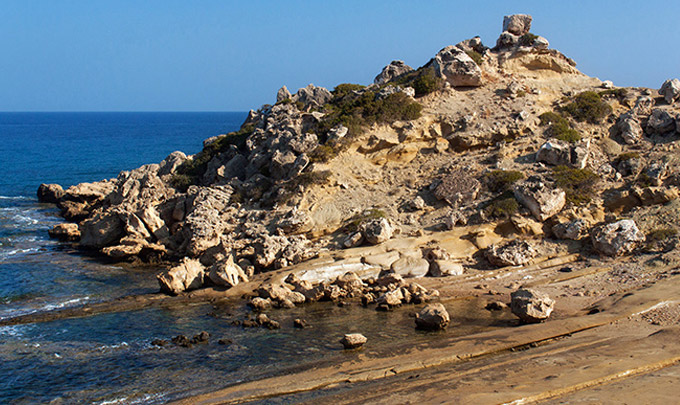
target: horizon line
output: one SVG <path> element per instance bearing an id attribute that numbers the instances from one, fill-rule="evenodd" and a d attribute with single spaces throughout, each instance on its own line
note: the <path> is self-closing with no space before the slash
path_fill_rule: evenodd
<path id="1" fill-rule="evenodd" d="M 227 111 L 223 110 L 55 110 L 51 111 L 47 110 L 22 110 L 24 111 L 16 110 L 8 111 L 0 111 L 0 114 L 9 113 L 247 113 L 249 110 L 236 111 L 236 110 Z"/>

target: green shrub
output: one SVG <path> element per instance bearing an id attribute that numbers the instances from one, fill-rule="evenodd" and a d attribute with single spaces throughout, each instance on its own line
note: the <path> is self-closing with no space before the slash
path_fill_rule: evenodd
<path id="1" fill-rule="evenodd" d="M 530 33 L 526 33 L 519 38 L 519 44 L 522 46 L 532 46 L 538 37 L 537 35 Z"/>
<path id="2" fill-rule="evenodd" d="M 353 232 L 357 231 L 360 225 L 364 222 L 370 220 L 384 218 L 387 216 L 385 212 L 381 210 L 376 208 L 372 208 L 352 218 L 349 223 L 345 227 L 345 232 Z"/>
<path id="3" fill-rule="evenodd" d="M 469 50 L 465 53 L 480 67 L 483 63 L 483 59 L 482 54 L 474 50 Z"/>
<path id="4" fill-rule="evenodd" d="M 358 84 L 347 83 L 343 83 L 336 86 L 331 93 L 338 98 L 342 98 L 355 91 L 357 91 L 365 88 L 365 86 Z"/>
<path id="5" fill-rule="evenodd" d="M 445 83 L 443 79 L 437 76 L 431 60 L 429 63 L 413 71 L 408 72 L 394 79 L 391 83 L 405 87 L 413 87 L 415 91 L 415 97 L 421 97 L 443 88 Z"/>
<path id="6" fill-rule="evenodd" d="M 503 219 L 508 218 L 519 210 L 519 205 L 517 201 L 514 196 L 510 193 L 505 192 L 502 196 L 493 200 L 485 207 L 484 211 L 487 217 L 495 219 Z"/>
<path id="7" fill-rule="evenodd" d="M 563 107 L 563 111 L 571 115 L 576 120 L 580 122 L 585 121 L 592 124 L 598 124 L 612 112 L 612 108 L 604 101 L 603 101 L 598 93 L 591 91 L 588 91 L 578 94 L 571 103 Z"/>
<path id="8" fill-rule="evenodd" d="M 524 176 L 521 172 L 517 171 L 503 170 L 494 170 L 486 174 L 486 177 L 489 190 L 493 192 L 502 192 L 510 189 L 513 184 L 518 181 L 524 178 Z"/>
<path id="9" fill-rule="evenodd" d="M 578 169 L 565 166 L 556 166 L 553 170 L 553 175 L 556 186 L 565 191 L 566 195 L 566 201 L 574 205 L 581 205 L 590 202 L 595 192 L 595 186 L 599 180 L 599 176 L 588 169 Z"/>
<path id="10" fill-rule="evenodd" d="M 568 120 L 559 114 L 554 112 L 545 112 L 539 116 L 541 126 L 550 125 L 546 132 L 549 136 L 560 140 L 572 143 L 578 142 L 581 138 L 581 137 L 577 130 L 572 128 Z"/>
<path id="11" fill-rule="evenodd" d="M 317 146 L 314 150 L 309 153 L 310 163 L 325 163 L 329 161 L 338 155 L 340 148 L 338 144 L 329 142 L 326 144 Z"/>
<path id="12" fill-rule="evenodd" d="M 195 183 L 195 179 L 187 174 L 181 174 L 177 173 L 172 176 L 170 180 L 170 184 L 177 190 L 181 192 L 186 192 L 189 187 Z"/>
<path id="13" fill-rule="evenodd" d="M 615 160 L 618 162 L 621 162 L 630 160 L 634 159 L 638 159 L 641 157 L 639 153 L 635 152 L 628 152 L 620 154 Z"/>
<path id="14" fill-rule="evenodd" d="M 601 97 L 612 96 L 613 96 L 618 99 L 622 99 L 626 97 L 628 93 L 627 89 L 623 88 L 618 88 L 616 89 L 609 89 L 601 91 L 598 93 Z"/>

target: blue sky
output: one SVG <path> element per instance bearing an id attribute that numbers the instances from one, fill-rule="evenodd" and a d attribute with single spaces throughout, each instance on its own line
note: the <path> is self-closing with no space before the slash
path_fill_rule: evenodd
<path id="1" fill-rule="evenodd" d="M 415 68 L 427 62 L 440 48 L 480 34 L 484 43 L 492 47 L 500 32 L 504 14 L 527 13 L 534 15 L 532 32 L 546 37 L 552 46 L 575 60 L 582 72 L 620 85 L 658 88 L 666 78 L 680 76 L 680 27 L 676 21 L 680 11 L 679 1 L 434 1 L 396 0 L 292 1 L 59 0 L 0 0 L 0 95 L 0 111 L 244 111 L 274 101 L 276 90 L 284 83 L 293 91 L 310 83 L 331 88 L 342 82 L 369 84 L 382 67 L 394 59 L 402 59 Z"/>

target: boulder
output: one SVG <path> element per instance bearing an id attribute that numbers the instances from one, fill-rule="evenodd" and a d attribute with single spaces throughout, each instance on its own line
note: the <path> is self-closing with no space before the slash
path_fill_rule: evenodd
<path id="1" fill-rule="evenodd" d="M 116 242 L 125 235 L 125 224 L 117 213 L 113 211 L 104 211 L 96 214 L 92 217 L 81 222 L 80 227 L 81 234 L 80 245 L 89 248 L 101 248 Z"/>
<path id="2" fill-rule="evenodd" d="M 434 277 L 456 276 L 464 274 L 464 268 L 461 263 L 449 260 L 433 260 L 430 264 L 429 274 Z"/>
<path id="3" fill-rule="evenodd" d="M 514 48 L 519 42 L 519 36 L 506 31 L 501 33 L 501 34 L 497 40 L 496 44 L 496 48 L 501 50 L 510 48 Z"/>
<path id="4" fill-rule="evenodd" d="M 491 264 L 499 267 L 525 265 L 531 261 L 538 253 L 532 245 L 528 241 L 514 240 L 505 244 L 495 244 L 486 249 L 485 255 Z"/>
<path id="5" fill-rule="evenodd" d="M 253 310 L 258 311 L 263 311 L 272 307 L 272 303 L 271 299 L 267 298 L 257 297 L 253 297 L 248 303 L 249 306 L 253 308 Z"/>
<path id="6" fill-rule="evenodd" d="M 488 47 L 484 46 L 480 37 L 476 35 L 476 37 L 462 41 L 455 45 L 458 48 L 464 51 L 474 51 L 482 55 Z"/>
<path id="7" fill-rule="evenodd" d="M 668 164 L 663 161 L 656 161 L 647 166 L 644 170 L 647 180 L 654 186 L 660 186 L 668 175 Z"/>
<path id="8" fill-rule="evenodd" d="M 477 179 L 472 176 L 465 170 L 455 170 L 442 178 L 440 182 L 434 190 L 434 195 L 437 199 L 444 200 L 451 205 L 455 207 L 463 203 L 467 204 L 472 202 L 476 199 L 482 184 Z"/>
<path id="9" fill-rule="evenodd" d="M 64 190 L 60 185 L 56 184 L 46 184 L 42 183 L 39 187 L 37 191 L 37 197 L 39 202 L 44 203 L 52 203 L 56 204 L 61 198 L 64 194 Z"/>
<path id="10" fill-rule="evenodd" d="M 294 101 L 298 101 L 303 103 L 305 109 L 311 108 L 316 108 L 321 106 L 326 103 L 332 98 L 332 94 L 327 89 L 309 84 L 307 87 L 299 89 L 295 96 L 291 99 Z"/>
<path id="11" fill-rule="evenodd" d="M 389 82 L 395 78 L 400 76 L 405 73 L 413 71 L 413 68 L 405 64 L 405 62 L 400 60 L 395 60 L 388 65 L 384 67 L 380 74 L 375 77 L 374 84 L 381 85 Z"/>
<path id="12" fill-rule="evenodd" d="M 259 296 L 263 298 L 269 298 L 273 301 L 283 302 L 288 300 L 294 304 L 299 304 L 304 303 L 306 299 L 304 295 L 298 292 L 295 292 L 283 285 L 277 284 L 268 284 L 259 288 L 258 291 Z"/>
<path id="13" fill-rule="evenodd" d="M 276 98 L 276 102 L 278 103 L 286 100 L 290 100 L 292 96 L 290 92 L 285 85 L 278 90 Z"/>
<path id="14" fill-rule="evenodd" d="M 399 288 L 394 290 L 383 293 L 376 301 L 377 306 L 376 310 L 387 310 L 401 305 L 405 297 L 401 288 Z"/>
<path id="15" fill-rule="evenodd" d="M 581 169 L 586 166 L 588 155 L 588 145 L 576 145 L 558 140 L 551 140 L 544 143 L 539 149 L 536 154 L 536 161 L 546 163 L 554 166 L 563 165 Z"/>
<path id="16" fill-rule="evenodd" d="M 57 239 L 63 241 L 75 241 L 79 240 L 81 235 L 78 225 L 73 223 L 63 223 L 61 224 L 55 225 L 52 229 L 48 230 L 48 233 L 51 238 Z"/>
<path id="17" fill-rule="evenodd" d="M 634 114 L 626 113 L 621 115 L 617 121 L 616 129 L 620 135 L 621 139 L 627 144 L 636 144 L 641 140 L 643 135 L 643 131 L 638 118 Z"/>
<path id="18" fill-rule="evenodd" d="M 555 302 L 546 294 L 530 289 L 519 289 L 511 294 L 511 302 L 510 306 L 512 313 L 516 315 L 521 320 L 526 323 L 536 323 L 541 322 L 548 318 L 552 312 Z"/>
<path id="19" fill-rule="evenodd" d="M 362 346 L 367 342 L 367 338 L 363 335 L 358 333 L 351 334 L 345 334 L 343 338 L 339 341 L 345 349 L 354 349 L 358 348 Z"/>
<path id="20" fill-rule="evenodd" d="M 591 235 L 591 239 L 594 247 L 600 253 L 610 256 L 619 256 L 630 252 L 645 240 L 645 236 L 638 228 L 635 221 L 626 219 L 600 226 L 593 231 Z"/>
<path id="21" fill-rule="evenodd" d="M 404 256 L 397 260 L 391 264 L 391 270 L 395 273 L 400 275 L 403 277 L 424 277 L 429 272 L 430 264 L 426 259 L 408 256 Z"/>
<path id="22" fill-rule="evenodd" d="M 450 322 L 450 317 L 446 309 L 442 304 L 437 303 L 435 304 L 429 304 L 416 314 L 415 322 L 417 329 L 430 330 L 440 330 L 445 328 Z"/>
<path id="23" fill-rule="evenodd" d="M 520 203 L 530 210 L 536 219 L 540 221 L 544 221 L 560 212 L 566 203 L 566 193 L 562 190 L 558 188 L 551 188 L 546 184 L 539 180 L 529 179 L 517 185 L 513 189 L 514 196 Z"/>
<path id="24" fill-rule="evenodd" d="M 581 219 L 575 219 L 570 221 L 562 223 L 557 224 L 551 229 L 557 238 L 562 239 L 578 240 L 586 236 L 588 232 L 589 227 L 587 222 Z"/>
<path id="25" fill-rule="evenodd" d="M 669 79 L 664 82 L 659 90 L 659 94 L 664 97 L 665 101 L 669 104 L 671 104 L 680 99 L 680 80 L 675 78 L 673 79 Z"/>
<path id="26" fill-rule="evenodd" d="M 355 273 L 350 271 L 339 277 L 334 281 L 334 284 L 348 292 L 351 292 L 355 290 L 361 290 L 365 285 L 359 276 Z"/>
<path id="27" fill-rule="evenodd" d="M 382 243 L 390 239 L 393 233 L 393 229 L 386 218 L 373 219 L 362 224 L 361 231 L 364 239 L 369 243 L 375 245 Z"/>
<path id="28" fill-rule="evenodd" d="M 471 57 L 466 54 L 466 52 L 457 47 L 452 45 L 445 48 L 438 52 L 434 59 L 433 65 L 438 76 L 448 81 L 453 87 L 462 86 L 469 86 L 475 87 L 483 85 L 482 73 L 481 69 Z"/>
<path id="29" fill-rule="evenodd" d="M 503 30 L 519 36 L 523 35 L 529 32 L 531 28 L 532 16 L 524 14 L 513 14 L 515 15 L 504 16 L 503 23 Z"/>
<path id="30" fill-rule="evenodd" d="M 175 295 L 185 291 L 202 287 L 204 283 L 205 269 L 198 259 L 184 258 L 177 266 L 173 267 L 169 270 L 158 275 L 157 278 L 162 292 Z"/>
<path id="31" fill-rule="evenodd" d="M 227 259 L 216 263 L 211 266 L 208 276 L 213 283 L 219 286 L 231 287 L 235 286 L 241 282 L 247 282 L 248 278 L 240 266 L 234 263 L 233 256 L 229 255 Z"/>
<path id="32" fill-rule="evenodd" d="M 179 166 L 187 160 L 187 156 L 183 152 L 179 151 L 175 151 L 166 157 L 160 164 L 157 172 L 157 176 L 162 176 L 172 174 L 174 174 Z"/>
<path id="33" fill-rule="evenodd" d="M 651 134 L 657 134 L 662 135 L 671 133 L 676 131 L 675 117 L 665 110 L 657 108 L 652 110 L 651 114 L 648 119 L 646 129 Z"/>

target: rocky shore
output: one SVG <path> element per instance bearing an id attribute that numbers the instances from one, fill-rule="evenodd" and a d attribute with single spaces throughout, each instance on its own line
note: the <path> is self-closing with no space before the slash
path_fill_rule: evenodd
<path id="1" fill-rule="evenodd" d="M 541 338 L 517 339 L 517 346 L 578 332 L 598 301 L 677 278 L 680 168 L 676 156 L 680 134 L 680 79 L 668 79 L 659 89 L 625 88 L 581 74 L 572 60 L 550 46 L 546 39 L 532 33 L 530 15 L 506 16 L 496 46 L 486 47 L 478 36 L 444 48 L 417 70 L 398 60 L 386 65 L 371 85 L 340 84 L 331 91 L 311 84 L 293 94 L 284 86 L 276 93 L 276 103 L 251 111 L 239 131 L 205 139 L 202 151 L 191 157 L 176 151 L 161 162 L 118 174 L 118 178 L 76 185 L 65 190 L 54 184 L 39 186 L 38 199 L 58 206 L 66 222 L 49 231 L 51 236 L 114 261 L 156 263 L 167 268 L 157 276 L 161 292 L 190 298 L 192 289 L 214 298 L 244 299 L 258 316 L 249 321 L 269 328 L 274 320 L 260 316 L 274 308 L 288 308 L 320 300 L 342 305 L 358 304 L 386 312 L 414 304 L 416 328 L 439 331 L 452 323 L 445 304 L 461 297 L 485 297 L 488 311 L 511 311 L 521 324 L 552 325 Z M 598 325 L 609 324 L 646 305 L 636 301 Z M 370 337 L 346 335 L 342 344 L 349 349 L 370 344 Z M 256 386 L 263 398 L 277 390 Z M 238 401 L 245 399 L 231 392 L 223 398 Z M 654 306 L 665 299 L 644 296 Z M 282 387 L 276 395 L 297 391 Z M 328 384 L 344 380 L 333 375 Z"/>

